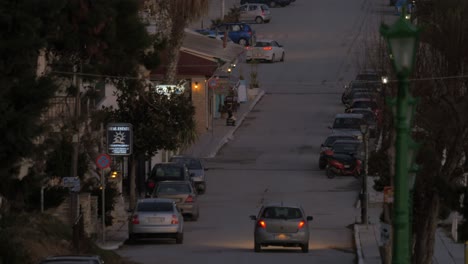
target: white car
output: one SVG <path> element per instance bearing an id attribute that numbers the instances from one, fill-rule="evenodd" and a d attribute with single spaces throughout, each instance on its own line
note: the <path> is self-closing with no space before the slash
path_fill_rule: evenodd
<path id="1" fill-rule="evenodd" d="M 254 46 L 249 46 L 245 48 L 247 49 L 246 56 L 246 61 L 248 62 L 254 60 L 259 60 L 272 62 L 279 61 L 283 62 L 285 58 L 285 51 L 282 45 L 280 45 L 277 41 L 271 40 L 257 40 Z"/>

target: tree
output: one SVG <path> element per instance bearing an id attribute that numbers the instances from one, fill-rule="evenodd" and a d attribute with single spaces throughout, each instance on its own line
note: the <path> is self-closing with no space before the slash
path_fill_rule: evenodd
<path id="1" fill-rule="evenodd" d="M 19 193 L 15 187 L 17 182 L 16 175 L 21 161 L 32 156 L 37 146 L 32 142 L 45 130 L 40 121 L 41 114 L 48 105 L 48 101 L 53 95 L 57 87 L 49 77 L 36 77 L 36 68 L 39 50 L 46 45 L 45 37 L 41 32 L 45 29 L 41 17 L 41 13 L 37 11 L 37 6 L 42 5 L 55 11 L 54 7 L 50 2 L 40 3 L 33 1 L 14 1 L 6 0 L 0 2 L 0 26 L 2 30 L 0 34 L 1 41 L 0 46 L 0 111 L 2 115 L 0 126 L 0 179 L 2 183 L 0 187 L 0 194 L 12 201 Z"/>
<path id="2" fill-rule="evenodd" d="M 415 245 L 413 258 L 414 262 L 419 264 L 431 262 L 434 250 L 435 232 L 437 226 L 441 208 L 447 207 L 452 210 L 457 210 L 460 206 L 459 202 L 462 191 L 461 181 L 463 175 L 466 144 L 468 137 L 468 118 L 465 113 L 468 108 L 468 83 L 466 79 L 460 78 L 443 78 L 447 76 L 456 76 L 463 75 L 468 63 L 468 52 L 465 45 L 468 40 L 468 23 L 463 14 L 468 11 L 468 5 L 467 1 L 450 0 L 446 1 L 425 1 L 418 4 L 417 21 L 424 29 L 418 56 L 415 78 L 430 76 L 436 76 L 434 80 L 416 82 L 413 89 L 413 94 L 421 98 L 416 117 L 415 124 L 420 132 L 416 135 L 423 144 L 418 156 L 419 161 L 423 167 L 422 171 L 417 175 L 415 188 L 413 214 L 414 218 L 413 224 Z"/>
<path id="3" fill-rule="evenodd" d="M 161 0 L 163 8 L 167 10 L 170 18 L 172 19 L 172 24 L 171 33 L 169 37 L 167 49 L 169 59 L 165 76 L 165 81 L 169 84 L 175 84 L 177 65 L 179 58 L 179 51 L 182 45 L 184 35 L 184 31 L 188 24 L 189 23 L 199 18 L 208 11 L 209 0 L 193 0 L 189 1 L 183 0 Z"/>

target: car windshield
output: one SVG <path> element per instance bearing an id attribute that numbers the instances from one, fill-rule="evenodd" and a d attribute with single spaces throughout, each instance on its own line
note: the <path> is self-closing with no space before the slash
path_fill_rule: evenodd
<path id="1" fill-rule="evenodd" d="M 47 263 L 54 264 L 99 264 L 99 261 L 95 260 L 88 260 L 82 259 L 84 260 L 50 260 L 41 262 L 41 264 L 49 264 Z"/>
<path id="2" fill-rule="evenodd" d="M 353 111 L 353 113 L 362 114 L 367 123 L 371 123 L 375 121 L 375 116 L 373 112 L 369 111 L 361 110 L 363 111 Z"/>
<path id="3" fill-rule="evenodd" d="M 137 209 L 135 209 L 139 212 L 169 212 L 173 211 L 173 204 L 168 202 L 140 202 L 139 204 L 138 202 Z"/>
<path id="4" fill-rule="evenodd" d="M 173 157 L 172 159 L 171 157 L 171 162 L 175 162 L 185 164 L 188 168 L 189 169 L 194 170 L 198 170 L 202 169 L 202 166 L 200 161 L 196 159 L 188 158 L 177 157 Z"/>
<path id="5" fill-rule="evenodd" d="M 160 183 L 157 189 L 157 192 L 160 193 L 190 193 L 191 191 L 190 186 L 186 184 L 172 183 Z"/>
<path id="6" fill-rule="evenodd" d="M 352 104 L 351 108 L 368 108 L 373 109 L 373 110 L 377 108 L 377 106 L 376 102 L 372 101 L 357 101 Z"/>
<path id="7" fill-rule="evenodd" d="M 355 129 L 359 130 L 360 128 L 360 124 L 362 123 L 362 119 L 358 118 L 336 118 L 334 122 L 333 127 L 335 129 Z"/>
<path id="8" fill-rule="evenodd" d="M 375 81 L 380 81 L 380 77 L 376 74 L 374 73 L 361 73 L 356 76 L 356 80 L 360 80 Z"/>
<path id="9" fill-rule="evenodd" d="M 267 42 L 257 41 L 255 45 L 255 47 L 267 47 L 271 46 L 270 42 Z"/>
<path id="10" fill-rule="evenodd" d="M 175 178 L 179 178 L 183 176 L 183 170 L 178 166 L 158 166 L 153 169 L 153 175 L 157 177 Z"/>
<path id="11" fill-rule="evenodd" d="M 329 147 L 337 140 L 341 140 L 346 139 L 352 140 L 355 139 L 354 137 L 350 136 L 329 136 L 324 143 L 324 146 Z"/>
<path id="12" fill-rule="evenodd" d="M 302 213 L 300 209 L 299 208 L 287 207 L 268 207 L 266 208 L 265 208 L 262 214 L 263 219 L 264 218 L 271 219 L 294 219 L 303 218 Z"/>
<path id="13" fill-rule="evenodd" d="M 336 143 L 332 145 L 333 151 L 335 153 L 356 153 L 358 149 L 359 145 L 358 143 Z"/>

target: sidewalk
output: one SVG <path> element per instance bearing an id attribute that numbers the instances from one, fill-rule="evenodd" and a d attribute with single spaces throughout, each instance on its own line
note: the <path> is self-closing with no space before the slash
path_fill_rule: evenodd
<path id="1" fill-rule="evenodd" d="M 367 226 L 359 224 L 354 225 L 356 249 L 359 264 L 378 264 L 382 263 L 379 250 L 380 242 L 380 215 L 382 211 L 383 193 L 375 191 L 372 187 L 374 183 L 374 179 L 370 177 L 368 178 L 369 204 L 368 212 L 369 216 L 369 223 Z M 435 236 L 435 242 L 434 249 L 433 264 L 464 264 L 464 243 L 455 243 L 448 232 L 441 228 L 437 228 Z M 360 208 L 359 201 L 357 207 Z M 359 215 L 356 219 L 360 219 Z"/>
<path id="2" fill-rule="evenodd" d="M 214 120 L 214 131 L 208 131 L 203 135 L 187 150 L 185 154 L 191 155 L 196 157 L 205 158 L 210 158 L 216 156 L 217 152 L 232 138 L 235 132 L 249 113 L 261 99 L 265 93 L 262 89 L 255 98 L 244 103 L 241 103 L 237 110 L 234 114 L 237 119 L 235 126 L 226 126 L 226 118 L 219 118 Z M 106 228 L 105 241 L 102 243 L 102 237 L 99 237 L 96 242 L 97 246 L 103 249 L 110 250 L 116 250 L 123 245 L 128 238 L 128 226 L 127 221 L 117 221 L 114 225 Z M 123 207 L 118 210 L 125 210 Z"/>

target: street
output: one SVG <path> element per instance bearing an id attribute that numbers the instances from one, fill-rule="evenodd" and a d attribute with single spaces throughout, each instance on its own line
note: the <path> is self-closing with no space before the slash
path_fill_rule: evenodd
<path id="1" fill-rule="evenodd" d="M 354 77 L 360 67 L 356 61 L 364 57 L 362 36 L 378 27 L 378 21 L 371 21 L 375 28 L 368 28 L 366 19 L 375 11 L 366 0 L 338 0 L 318 1 L 298 0 L 286 8 L 271 8 L 273 19 L 269 24 L 253 25 L 257 33 L 257 39 L 273 39 L 284 45 L 286 52 L 285 62 L 258 64 L 260 87 L 266 91 L 265 95 L 245 120 L 230 142 L 224 146 L 215 158 L 206 160 L 208 188 L 206 194 L 200 196 L 200 219 L 196 222 L 185 222 L 185 239 L 182 245 L 162 240 L 140 242 L 135 245 L 126 245 L 116 252 L 139 263 L 292 263 L 329 263 L 352 264 L 356 259 L 352 226 L 359 217 L 359 210 L 355 208 L 361 182 L 353 177 L 337 177 L 329 180 L 318 168 L 318 157 L 320 145 L 328 134 L 334 115 L 344 110 L 340 100 L 343 85 Z M 256 215 L 261 203 L 266 201 L 278 201 L 299 203 L 314 220 L 310 222 L 310 252 L 305 254 L 297 248 L 267 247 L 260 253 L 253 253 L 253 235 L 254 221 L 249 219 L 249 215 Z M 251 64 L 242 63 L 238 67 L 246 77 L 250 74 Z"/>

